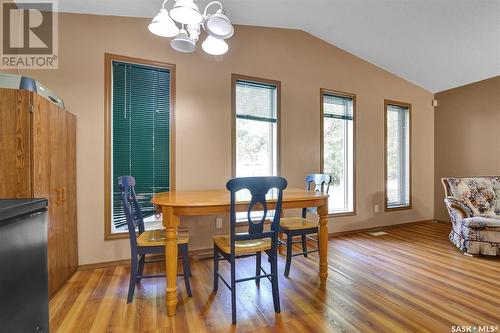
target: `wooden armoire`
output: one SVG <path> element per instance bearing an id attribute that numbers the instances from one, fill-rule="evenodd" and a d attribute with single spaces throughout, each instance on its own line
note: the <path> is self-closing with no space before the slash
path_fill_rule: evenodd
<path id="1" fill-rule="evenodd" d="M 48 216 L 48 259 L 49 295 L 52 296 L 76 270 L 78 264 L 77 241 L 76 176 L 76 117 L 47 98 L 29 90 L 0 88 L 0 198 L 47 198 L 49 203 Z"/>

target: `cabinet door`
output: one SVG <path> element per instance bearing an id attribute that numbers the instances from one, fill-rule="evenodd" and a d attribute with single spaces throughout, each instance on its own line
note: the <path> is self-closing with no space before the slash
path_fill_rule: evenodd
<path id="1" fill-rule="evenodd" d="M 30 97 L 31 93 L 25 90 L 4 89 L 0 89 L 0 198 L 29 198 L 32 196 L 31 179 L 31 161 L 30 142 L 31 138 L 30 123 Z"/>
<path id="2" fill-rule="evenodd" d="M 66 126 L 67 130 L 66 141 L 66 159 L 65 163 L 66 173 L 66 178 L 64 194 L 65 224 L 65 232 L 67 239 L 67 243 L 66 244 L 68 253 L 67 260 L 67 271 L 69 275 L 76 270 L 78 264 L 77 227 L 77 211 L 76 176 L 76 117 L 72 114 L 66 111 Z"/>
<path id="3" fill-rule="evenodd" d="M 56 107 L 53 111 L 57 113 L 57 119 L 55 129 L 51 131 L 56 135 L 52 135 L 53 141 L 51 151 L 51 163 L 56 173 L 51 176 L 51 181 L 52 187 L 58 189 L 59 193 L 59 203 L 56 203 L 57 207 L 57 217 L 54 236 L 57 248 L 54 249 L 53 258 L 53 262 L 55 265 L 52 286 L 49 279 L 49 289 L 53 293 L 62 286 L 69 277 L 73 271 L 70 269 L 69 260 L 70 255 L 69 251 L 71 236 L 68 231 L 69 227 L 66 214 L 65 201 L 66 185 L 68 164 L 67 153 L 67 137 L 68 132 L 66 120 L 66 116 L 67 112 L 63 109 Z"/>
<path id="4" fill-rule="evenodd" d="M 63 201 L 63 189 L 66 179 L 66 169 L 65 165 L 66 151 L 66 125 L 65 112 L 49 101 L 33 93 L 33 103 L 34 107 L 33 118 L 33 162 L 34 180 L 33 185 L 35 197 L 41 197 L 49 199 L 48 242 L 48 260 L 49 292 L 50 296 L 62 285 L 67 278 L 66 259 L 67 253 L 65 249 L 66 238 L 64 227 L 65 221 Z"/>

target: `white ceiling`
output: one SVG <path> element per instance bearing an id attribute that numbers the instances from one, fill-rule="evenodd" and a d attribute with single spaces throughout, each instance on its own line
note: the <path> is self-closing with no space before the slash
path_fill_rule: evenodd
<path id="1" fill-rule="evenodd" d="M 301 29 L 424 88 L 433 92 L 437 92 L 495 76 L 500 75 L 500 0 L 295 0 L 221 0 L 230 19 L 236 24 Z M 143 17 L 153 17 L 160 8 L 162 0 L 59 0 L 59 11 L 64 12 Z M 198 3 L 201 9 L 209 1 L 199 0 Z M 171 8 L 174 0 L 167 2 L 167 8 Z"/>

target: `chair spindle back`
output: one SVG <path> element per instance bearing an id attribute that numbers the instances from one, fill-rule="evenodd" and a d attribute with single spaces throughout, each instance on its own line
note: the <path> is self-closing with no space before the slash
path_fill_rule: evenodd
<path id="1" fill-rule="evenodd" d="M 283 190 L 287 187 L 287 182 L 285 178 L 271 176 L 269 177 L 243 177 L 231 179 L 227 182 L 226 187 L 230 192 L 231 198 L 230 207 L 231 246 L 234 254 L 234 243 L 238 240 L 248 240 L 266 238 L 272 238 L 277 240 L 276 236 L 278 231 L 282 207 Z M 236 192 L 244 189 L 249 190 L 251 197 L 247 211 L 248 234 L 236 234 Z M 266 200 L 266 194 L 272 189 L 277 191 L 277 198 L 274 210 L 275 211 L 270 231 L 264 233 L 264 222 L 268 214 L 268 204 Z M 263 216 L 257 220 L 252 220 L 251 214 L 254 209 L 263 210 Z"/>
<path id="2" fill-rule="evenodd" d="M 310 191 L 314 191 L 328 194 L 330 185 L 333 178 L 328 174 L 310 174 L 306 176 L 306 190 Z M 316 213 L 317 208 L 302 208 L 302 218 L 306 218 L 307 211 L 311 212 Z"/>
<path id="3" fill-rule="evenodd" d="M 118 179 L 118 183 L 121 194 L 123 208 L 126 218 L 131 246 L 132 247 L 137 247 L 136 238 L 136 230 L 138 230 L 139 234 L 143 233 L 145 231 L 143 218 L 140 206 L 136 197 L 135 188 L 135 178 L 132 176 L 119 176 Z"/>

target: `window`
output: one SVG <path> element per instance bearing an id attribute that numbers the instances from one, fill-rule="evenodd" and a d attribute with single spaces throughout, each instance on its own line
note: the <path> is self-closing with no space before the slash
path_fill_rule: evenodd
<path id="1" fill-rule="evenodd" d="M 107 225 L 107 236 L 116 233 L 127 231 L 126 220 L 121 201 L 120 193 L 117 183 L 117 177 L 125 175 L 133 175 L 136 180 L 136 194 L 146 221 L 154 221 L 155 208 L 151 202 L 151 198 L 155 193 L 169 191 L 171 187 L 171 141 L 171 85 L 173 66 L 117 56 L 106 55 L 107 79 L 109 85 L 107 114 L 107 151 L 108 155 L 106 169 L 108 175 L 106 197 Z"/>
<path id="2" fill-rule="evenodd" d="M 279 175 L 279 140 L 280 82 L 237 75 L 233 74 L 232 81 L 233 134 L 233 176 L 237 177 L 254 176 L 274 176 Z M 263 211 L 252 211 L 251 218 L 258 219 L 262 217 Z M 247 221 L 246 212 L 240 212 L 236 215 L 238 220 Z M 267 218 L 273 218 L 273 212 L 268 212 Z"/>
<path id="3" fill-rule="evenodd" d="M 322 126 L 321 130 L 322 162 L 322 172 L 331 175 L 332 179 L 329 194 L 329 212 L 333 214 L 351 214 L 355 213 L 355 170 L 354 166 L 355 136 L 354 111 L 355 105 L 355 95 L 325 90 L 321 89 L 321 108 Z"/>
<path id="4" fill-rule="evenodd" d="M 233 175 L 237 177 L 248 176 L 270 176 L 279 174 L 279 103 L 279 82 L 237 76 L 233 74 L 233 128 L 234 132 L 233 153 Z"/>
<path id="5" fill-rule="evenodd" d="M 411 208 L 411 202 L 410 143 L 411 130 L 410 125 L 410 120 L 411 104 L 389 101 L 385 101 L 385 200 L 386 210 Z"/>

